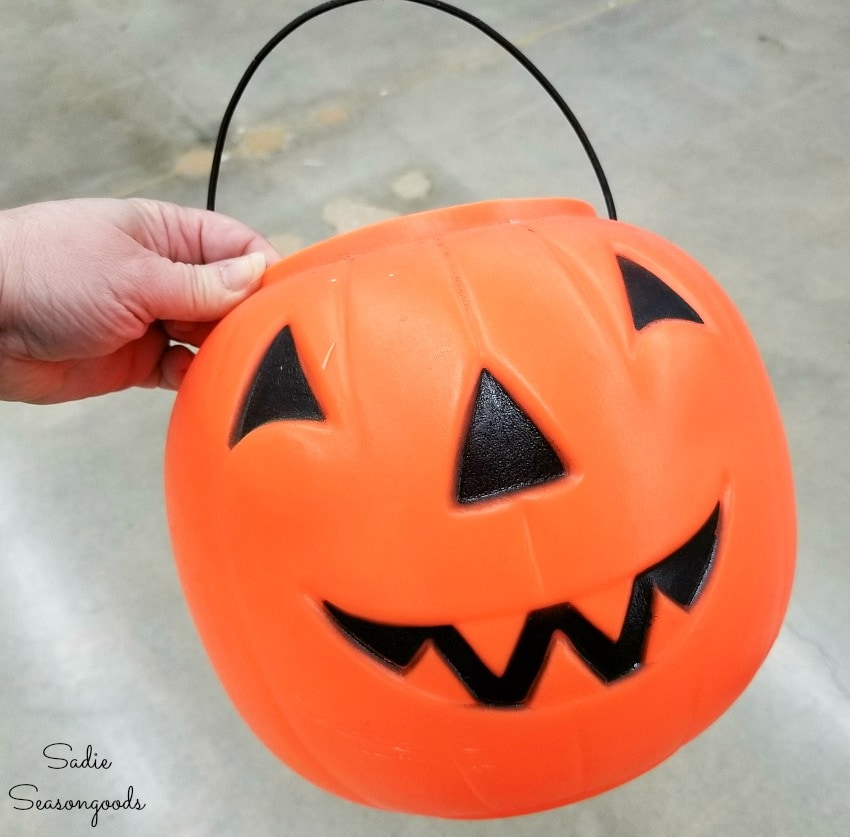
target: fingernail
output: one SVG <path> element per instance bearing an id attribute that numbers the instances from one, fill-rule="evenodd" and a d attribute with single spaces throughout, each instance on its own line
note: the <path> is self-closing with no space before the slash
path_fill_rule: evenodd
<path id="1" fill-rule="evenodd" d="M 260 252 L 255 252 L 220 263 L 221 280 L 225 287 L 232 291 L 243 291 L 259 280 L 266 268 L 265 256 Z"/>

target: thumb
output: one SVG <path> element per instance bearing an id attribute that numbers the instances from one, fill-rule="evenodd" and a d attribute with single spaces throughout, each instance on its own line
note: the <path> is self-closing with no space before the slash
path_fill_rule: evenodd
<path id="1" fill-rule="evenodd" d="M 150 287 L 149 310 L 154 319 L 177 320 L 192 322 L 207 322 L 220 319 L 259 287 L 261 278 L 266 268 L 266 258 L 262 252 L 254 252 L 238 257 L 208 264 L 197 265 L 171 262 L 164 258 L 161 273 Z"/>

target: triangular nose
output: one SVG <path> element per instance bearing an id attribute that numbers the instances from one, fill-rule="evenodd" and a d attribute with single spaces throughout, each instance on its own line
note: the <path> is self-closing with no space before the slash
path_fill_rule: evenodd
<path id="1" fill-rule="evenodd" d="M 517 491 L 562 477 L 565 473 L 565 467 L 551 445 L 534 423 L 489 371 L 483 370 L 480 378 L 470 424 L 461 454 L 457 488 L 457 500 L 462 503 L 478 502 L 503 493 Z"/>

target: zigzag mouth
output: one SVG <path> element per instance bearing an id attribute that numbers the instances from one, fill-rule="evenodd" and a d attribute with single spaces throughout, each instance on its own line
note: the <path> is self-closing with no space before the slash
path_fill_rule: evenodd
<path id="1" fill-rule="evenodd" d="M 627 610 L 618 639 L 614 641 L 594 625 L 572 604 L 564 603 L 531 611 L 527 617 L 504 673 L 497 676 L 482 660 L 458 630 L 453 625 L 403 626 L 380 623 L 347 613 L 325 600 L 323 604 L 334 624 L 349 638 L 384 665 L 402 672 L 414 665 L 429 642 L 455 672 L 470 694 L 481 704 L 497 707 L 521 707 L 529 700 L 547 660 L 550 646 L 557 631 L 563 634 L 586 665 L 603 683 L 610 684 L 639 669 L 643 664 L 653 612 L 654 589 L 689 611 L 698 598 L 710 573 L 716 552 L 720 515 L 719 503 L 704 524 L 690 540 L 667 557 L 635 577 Z"/>

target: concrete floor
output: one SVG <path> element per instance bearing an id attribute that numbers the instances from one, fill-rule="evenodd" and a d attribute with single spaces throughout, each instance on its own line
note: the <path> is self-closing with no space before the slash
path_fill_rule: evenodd
<path id="1" fill-rule="evenodd" d="M 145 810 L 102 814 L 97 832 L 118 835 L 678 835 L 850 835 L 850 326 L 850 5 L 844 0 L 543 0 L 461 0 L 516 42 L 549 74 L 582 119 L 608 171 L 622 219 L 658 232 L 695 256 L 719 279 L 748 320 L 770 372 L 783 414 L 795 466 L 800 530 L 798 576 L 785 626 L 765 665 L 739 701 L 710 729 L 655 770 L 606 795 L 567 808 L 508 821 L 459 823 L 378 812 L 337 800 L 295 776 L 266 751 L 236 715 L 205 659 L 175 575 L 164 512 L 161 469 L 172 394 L 138 391 L 54 407 L 0 404 L 0 834 L 90 834 L 86 813 L 15 811 L 5 789 L 26 781 L 40 786 L 42 797 L 85 798 L 115 795 L 132 783 Z M 553 106 L 517 66 L 470 28 L 420 7 L 375 2 L 343 10 L 303 31 L 260 71 L 239 112 L 220 188 L 219 208 L 249 222 L 289 251 L 360 223 L 425 208 L 494 197 L 563 194 L 601 203 L 586 161 Z M 287 0 L 211 4 L 193 0 L 0 0 L 0 206 L 81 195 L 148 196 L 202 205 L 211 139 L 235 82 L 262 42 L 308 4 Z M 48 773 L 41 749 L 52 742 L 70 742 L 79 753 L 89 744 L 115 764 L 106 775 Z"/>

